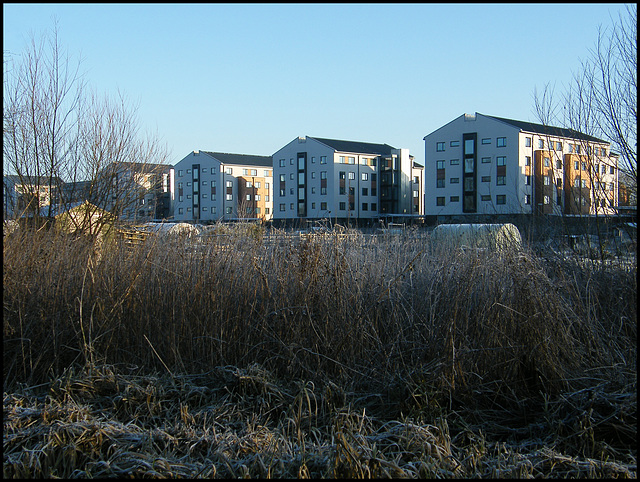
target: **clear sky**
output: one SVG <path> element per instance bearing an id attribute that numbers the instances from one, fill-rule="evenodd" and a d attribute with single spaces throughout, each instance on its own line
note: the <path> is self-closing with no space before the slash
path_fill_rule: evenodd
<path id="1" fill-rule="evenodd" d="M 397 148 L 408 148 L 417 162 L 424 163 L 424 136 L 464 113 L 479 113 L 536 122 L 533 94 L 550 82 L 560 92 L 596 42 L 598 25 L 608 25 L 624 8 L 624 4 L 549 4 L 3 4 L 3 56 L 20 54 L 32 35 L 38 37 L 53 26 L 53 17 L 58 18 L 60 43 L 75 57 L 82 56 L 88 82 L 99 91 L 114 94 L 119 90 L 138 103 L 142 129 L 156 132 L 171 150 L 170 163 L 175 164 L 194 149 L 269 156 L 300 135 L 389 144 Z"/>

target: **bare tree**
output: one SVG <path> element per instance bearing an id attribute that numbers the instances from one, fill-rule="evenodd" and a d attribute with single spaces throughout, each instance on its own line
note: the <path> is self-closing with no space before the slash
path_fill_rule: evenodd
<path id="1" fill-rule="evenodd" d="M 621 180 L 632 193 L 637 193 L 637 6 L 626 6 L 626 14 L 622 14 L 607 28 L 600 26 L 594 49 L 590 49 L 588 58 L 582 62 L 579 70 L 574 74 L 570 84 L 557 103 L 552 89 L 547 84 L 541 94 L 534 92 L 536 114 L 541 122 L 546 125 L 560 125 L 588 135 L 609 141 L 611 145 L 611 150 L 619 156 L 617 160 Z M 582 154 L 589 155 L 588 149 L 584 149 Z"/>
<path id="2" fill-rule="evenodd" d="M 4 61 L 3 164 L 5 173 L 16 174 L 22 185 L 39 194 L 44 182 L 48 185 L 50 200 L 44 216 L 49 218 L 79 202 L 90 201 L 97 213 L 99 208 L 107 210 L 116 218 L 140 201 L 146 191 L 157 184 L 153 178 L 165 165 L 167 153 L 154 135 L 140 135 L 136 108 L 120 93 L 116 98 L 100 97 L 88 89 L 83 75 L 80 71 L 80 60 L 75 64 L 60 46 L 56 22 L 52 32 L 37 43 L 32 37 L 31 43 L 18 58 L 11 56 Z M 93 223 L 94 229 L 102 229 L 101 223 Z M 35 209 L 35 216 L 41 215 L 40 209 Z"/>

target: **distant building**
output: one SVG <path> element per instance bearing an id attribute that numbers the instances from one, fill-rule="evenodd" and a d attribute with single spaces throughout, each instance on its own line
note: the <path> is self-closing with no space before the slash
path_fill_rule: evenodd
<path id="1" fill-rule="evenodd" d="M 431 215 L 504 214 L 588 215 L 592 214 L 613 215 L 618 202 L 618 156 L 610 152 L 610 143 L 573 130 L 485 115 L 477 113 L 473 115 L 464 114 L 424 137 L 425 145 L 425 213 Z"/>
<path id="2" fill-rule="evenodd" d="M 3 211 L 4 219 L 14 219 L 18 217 L 35 213 L 45 213 L 44 216 L 48 216 L 46 208 L 51 205 L 55 205 L 58 201 L 60 196 L 60 189 L 63 184 L 60 178 L 56 177 L 51 178 L 44 176 L 37 177 L 33 176 L 3 175 Z"/>
<path id="3" fill-rule="evenodd" d="M 175 184 L 174 219 L 180 221 L 204 222 L 208 221 L 246 219 L 260 219 L 266 221 L 272 218 L 273 168 L 271 156 L 265 156 L 212 152 L 194 150 L 175 165 Z"/>
<path id="4" fill-rule="evenodd" d="M 110 164 L 102 170 L 96 183 L 91 201 L 112 214 L 116 210 L 121 220 L 143 222 L 155 219 L 167 219 L 172 216 L 173 202 L 172 198 L 174 173 L 173 166 L 165 164 L 143 163 L 115 163 Z"/>
<path id="5" fill-rule="evenodd" d="M 300 221 L 327 219 L 334 219 L 338 222 L 372 222 L 387 214 L 418 215 L 423 214 L 423 167 L 415 162 L 407 149 L 398 149 L 389 145 L 311 137 L 297 137 L 273 154 L 275 187 L 274 192 L 274 221 Z"/>

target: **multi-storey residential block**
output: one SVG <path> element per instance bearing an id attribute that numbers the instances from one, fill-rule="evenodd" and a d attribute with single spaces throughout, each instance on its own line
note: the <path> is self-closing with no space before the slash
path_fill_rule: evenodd
<path id="1" fill-rule="evenodd" d="M 165 219 L 171 217 L 173 184 L 173 166 L 165 164 L 143 163 L 122 163 L 114 162 L 105 167 L 94 182 L 90 201 L 109 212 L 117 212 L 120 219 L 137 222 L 147 221 L 154 219 Z"/>
<path id="2" fill-rule="evenodd" d="M 43 176 L 38 177 L 11 175 L 3 175 L 3 209 L 4 219 L 11 219 L 31 213 L 40 213 L 41 215 L 48 216 L 48 207 L 52 205 L 52 214 L 54 214 L 55 206 L 59 201 L 60 192 L 63 182 L 57 177 L 50 178 Z"/>
<path id="3" fill-rule="evenodd" d="M 273 154 L 275 187 L 274 192 L 274 221 L 292 221 L 334 219 L 339 222 L 371 222 L 386 214 L 423 215 L 423 167 L 415 162 L 407 149 L 397 149 L 389 145 L 311 137 L 297 137 Z"/>
<path id="4" fill-rule="evenodd" d="M 424 137 L 425 145 L 425 212 L 430 215 L 499 214 L 606 214 L 614 214 L 618 195 L 618 157 L 610 152 L 608 142 L 573 130 L 490 116 L 477 113 L 473 115 L 464 114 Z"/>
<path id="5" fill-rule="evenodd" d="M 195 150 L 177 163 L 174 168 L 176 174 L 175 183 L 174 219 L 182 221 L 193 221 L 198 222 L 235 219 L 240 218 L 257 218 L 267 221 L 272 217 L 273 172 L 272 157 L 200 151 Z"/>

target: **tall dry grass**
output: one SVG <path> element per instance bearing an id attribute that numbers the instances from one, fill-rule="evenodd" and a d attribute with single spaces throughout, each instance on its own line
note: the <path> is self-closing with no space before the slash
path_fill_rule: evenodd
<path id="1" fill-rule="evenodd" d="M 299 239 L 277 232 L 265 238 L 228 235 L 201 239 L 150 237 L 144 245 L 132 252 L 116 242 L 99 247 L 88 240 L 49 232 L 16 232 L 6 237 L 3 245 L 4 392 L 58 383 L 69 370 L 82 371 L 93 381 L 105 365 L 136 378 L 161 373 L 174 389 L 183 388 L 185 376 L 206 376 L 220 369 L 250 373 L 233 379 L 234 392 L 251 397 L 266 425 L 275 419 L 285 440 L 307 441 L 314 432 L 332 440 L 332 458 L 348 465 L 347 475 L 371 475 L 372 466 L 362 466 L 362 458 L 388 439 L 393 427 L 371 426 L 358 436 L 355 425 L 413 417 L 432 421 L 447 414 L 467 414 L 454 424 L 456 445 L 468 448 L 466 474 L 485 475 L 467 464 L 488 453 L 473 455 L 479 433 L 499 437 L 531 434 L 531 419 L 544 419 L 540 441 L 553 431 L 565 446 L 580 447 L 584 456 L 607 453 L 602 447 L 626 447 L 634 437 L 637 340 L 637 267 L 619 262 L 602 263 L 556 256 L 540 257 L 527 250 L 500 253 L 433 246 L 427 234 L 373 238 L 356 234 Z M 353 418 L 353 406 L 365 407 L 367 415 L 349 422 L 354 428 L 342 440 L 334 429 L 338 415 Z M 446 445 L 435 428 L 405 437 Z M 149 400 L 163 398 L 156 392 L 146 397 L 146 409 L 153 415 Z M 319 468 L 314 473 L 340 475 L 339 463 L 331 473 Z M 439 475 L 435 467 L 425 467 L 421 475 Z M 580 410 L 590 403 L 592 412 L 586 420 Z M 357 440 L 359 456 L 350 452 Z"/>

